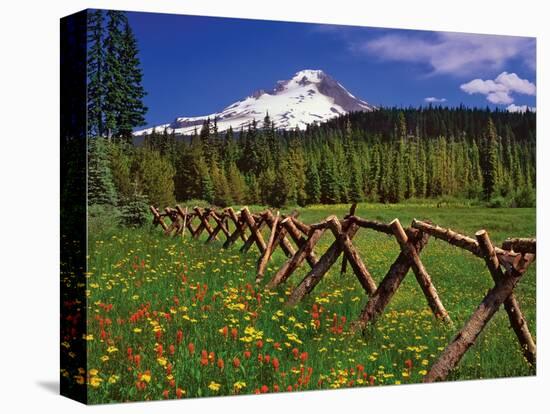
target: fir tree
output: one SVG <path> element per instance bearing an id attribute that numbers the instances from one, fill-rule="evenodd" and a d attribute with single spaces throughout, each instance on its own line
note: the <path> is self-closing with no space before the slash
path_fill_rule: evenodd
<path id="1" fill-rule="evenodd" d="M 115 206 L 117 203 L 117 198 L 116 189 L 114 184 L 109 161 L 109 153 L 108 144 L 104 138 L 100 137 L 88 139 L 88 205 L 97 204 Z"/>
<path id="2" fill-rule="evenodd" d="M 108 20 L 107 27 L 107 33 L 104 40 L 105 61 L 104 76 L 105 97 L 104 100 L 105 124 L 106 133 L 108 138 L 119 135 L 118 123 L 124 110 L 124 101 L 126 97 L 127 88 L 125 84 L 124 71 L 120 57 L 122 52 L 123 42 L 123 34 L 121 30 L 121 26 L 126 20 L 124 13 L 120 11 L 110 10 L 107 13 Z"/>
<path id="3" fill-rule="evenodd" d="M 483 189 L 486 200 L 490 200 L 496 192 L 498 187 L 498 139 L 495 126 L 491 118 L 489 119 L 485 136 L 482 168 L 483 180 Z"/>
<path id="4" fill-rule="evenodd" d="M 88 13 L 88 50 L 87 70 L 88 74 L 87 99 L 87 109 L 88 113 L 87 126 L 89 136 L 102 136 L 104 132 L 104 119 L 103 108 L 105 91 L 104 84 L 104 76 L 103 71 L 105 63 L 103 48 L 103 30 L 104 18 L 102 10 L 95 10 Z"/>
<path id="5" fill-rule="evenodd" d="M 127 140 L 131 140 L 132 136 L 132 132 L 134 128 L 145 124 L 145 115 L 147 111 L 147 107 L 143 104 L 143 99 L 146 94 L 142 84 L 142 78 L 143 76 L 138 55 L 137 43 L 129 22 L 126 18 L 123 22 L 123 30 L 121 34 L 121 45 L 119 53 L 120 66 L 122 78 L 122 83 L 120 86 L 124 91 L 124 97 L 119 115 L 117 131 L 119 135 Z"/>
<path id="6" fill-rule="evenodd" d="M 310 162 L 307 167 L 306 172 L 306 185 L 305 189 L 307 196 L 307 204 L 318 204 L 321 199 L 321 184 L 320 180 L 319 173 L 314 162 Z"/>

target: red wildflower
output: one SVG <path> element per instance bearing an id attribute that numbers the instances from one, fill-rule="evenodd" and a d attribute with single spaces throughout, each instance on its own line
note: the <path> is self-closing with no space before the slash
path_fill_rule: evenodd
<path id="1" fill-rule="evenodd" d="M 235 368 L 239 368 L 240 364 L 240 362 L 239 358 L 235 357 L 234 357 L 233 361 L 233 365 Z"/>
<path id="2" fill-rule="evenodd" d="M 184 393 L 183 389 L 179 388 L 177 388 L 176 391 L 176 396 L 177 398 L 181 398 L 184 394 Z"/>
<path id="3" fill-rule="evenodd" d="M 263 393 L 267 393 L 268 391 L 269 390 L 267 385 L 262 385 L 260 389 L 260 392 Z"/>
<path id="4" fill-rule="evenodd" d="M 278 358 L 273 358 L 272 363 L 273 366 L 275 371 L 278 371 L 279 369 L 279 362 Z"/>
<path id="5" fill-rule="evenodd" d="M 258 348 L 262 348 L 263 346 L 263 342 L 262 340 L 258 340 L 256 344 L 256 345 Z"/>
<path id="6" fill-rule="evenodd" d="M 245 350 L 247 351 L 244 351 L 244 356 L 246 359 L 250 359 L 251 355 L 251 352 L 249 350 Z"/>
<path id="7" fill-rule="evenodd" d="M 165 399 L 168 399 L 169 397 L 169 390 L 167 390 L 165 389 L 162 394 Z"/>
<path id="8" fill-rule="evenodd" d="M 223 359 L 219 358 L 217 361 L 217 365 L 220 370 L 223 370 L 224 366 L 224 362 Z"/>
<path id="9" fill-rule="evenodd" d="M 195 347 L 193 343 L 189 343 L 188 346 L 188 350 L 190 354 L 194 354 L 195 350 Z"/>
<path id="10" fill-rule="evenodd" d="M 233 340 L 236 340 L 238 335 L 238 332 L 236 328 L 232 328 L 231 331 L 231 335 Z"/>
<path id="11" fill-rule="evenodd" d="M 183 331 L 178 329 L 177 334 L 176 340 L 177 344 L 180 344 L 183 338 Z"/>
<path id="12" fill-rule="evenodd" d="M 306 352 L 302 352 L 304 353 L 301 353 L 300 357 L 301 361 L 305 363 L 306 362 L 308 358 L 308 353 Z"/>
<path id="13" fill-rule="evenodd" d="M 169 351 L 170 355 L 174 355 L 175 351 L 175 347 L 172 343 L 169 347 Z"/>
<path id="14" fill-rule="evenodd" d="M 297 358 L 299 353 L 299 350 L 297 348 L 293 348 L 292 351 L 292 355 L 293 353 L 294 358 Z"/>

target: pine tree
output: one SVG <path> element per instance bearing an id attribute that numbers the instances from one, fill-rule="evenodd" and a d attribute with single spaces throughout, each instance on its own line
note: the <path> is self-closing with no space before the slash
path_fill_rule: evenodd
<path id="1" fill-rule="evenodd" d="M 124 89 L 125 94 L 122 103 L 118 121 L 118 135 L 130 141 L 132 137 L 132 132 L 134 128 L 145 124 L 145 115 L 147 111 L 147 107 L 143 104 L 143 99 L 146 94 L 142 84 L 142 80 L 143 76 L 138 55 L 137 43 L 129 22 L 126 18 L 123 22 L 123 30 L 121 34 L 121 45 L 119 53 L 120 66 L 122 77 L 122 84 L 120 87 Z"/>
<path id="2" fill-rule="evenodd" d="M 88 205 L 96 204 L 116 206 L 118 200 L 109 162 L 109 151 L 108 144 L 104 138 L 100 137 L 88 139 Z"/>
<path id="3" fill-rule="evenodd" d="M 494 196 L 498 188 L 498 139 L 495 126 L 491 118 L 489 118 L 484 139 L 484 148 L 482 168 L 483 180 L 483 188 L 486 201 L 489 200 Z"/>
<path id="4" fill-rule="evenodd" d="M 321 184 L 320 180 L 319 173 L 314 162 L 310 162 L 307 166 L 306 173 L 306 185 L 305 189 L 307 196 L 307 204 L 318 204 L 321 199 Z"/>
<path id="5" fill-rule="evenodd" d="M 125 197 L 121 211 L 122 214 L 121 219 L 123 224 L 129 227 L 141 227 L 149 220 L 149 206 L 147 197 L 138 190 L 138 184 L 136 180 L 133 184 L 133 192 L 129 195 Z"/>
<path id="6" fill-rule="evenodd" d="M 105 93 L 103 68 L 105 63 L 103 48 L 103 30 L 104 18 L 102 10 L 97 10 L 88 12 L 88 51 L 87 70 L 88 76 L 87 95 L 87 108 L 88 114 L 87 127 L 89 136 L 102 136 L 104 132 L 104 125 L 103 102 Z"/>
<path id="7" fill-rule="evenodd" d="M 339 185 L 335 170 L 333 165 L 327 158 L 329 157 L 323 157 L 321 161 L 320 170 L 321 196 L 321 202 L 325 204 L 335 204 L 340 202 L 340 196 Z"/>
<path id="8" fill-rule="evenodd" d="M 107 27 L 107 33 L 104 40 L 105 61 L 104 76 L 105 97 L 104 101 L 105 123 L 106 134 L 109 139 L 118 136 L 119 132 L 118 125 L 121 115 L 124 110 L 124 102 L 127 89 L 125 85 L 124 71 L 120 57 L 122 52 L 123 38 L 121 27 L 126 20 L 124 13 L 120 11 L 110 10 L 107 13 L 108 20 Z"/>
<path id="9" fill-rule="evenodd" d="M 349 196 L 349 202 L 358 202 L 362 201 L 364 197 L 363 190 L 362 176 L 357 158 L 358 157 L 353 156 L 350 167 L 351 171 L 350 177 Z"/>
<path id="10" fill-rule="evenodd" d="M 138 191 L 146 195 L 150 203 L 162 208 L 173 205 L 175 202 L 174 192 L 175 194 L 174 181 L 175 169 L 167 159 L 161 156 L 158 151 L 145 148 L 139 148 L 136 152 L 133 162 L 132 169 L 132 175 L 138 183 Z"/>

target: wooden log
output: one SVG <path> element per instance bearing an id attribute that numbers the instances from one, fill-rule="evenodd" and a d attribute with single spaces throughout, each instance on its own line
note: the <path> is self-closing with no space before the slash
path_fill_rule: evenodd
<path id="1" fill-rule="evenodd" d="M 277 246 L 280 246 L 284 253 L 287 257 L 291 257 L 295 254 L 295 250 L 291 243 L 290 243 L 286 237 L 287 231 L 280 232 L 278 227 L 276 234 L 276 237 L 274 241 L 273 248 L 270 254 L 270 256 L 272 255 Z M 275 218 L 269 209 L 263 216 L 266 221 L 267 225 L 271 227 Z"/>
<path id="2" fill-rule="evenodd" d="M 204 211 L 200 208 L 198 207 L 194 207 L 194 210 L 201 223 L 197 231 L 198 232 L 197 237 L 201 234 L 204 228 L 210 236 L 212 236 L 213 230 L 208 220 L 210 215 L 210 210 L 206 211 Z M 217 236 L 213 237 L 217 240 Z"/>
<path id="3" fill-rule="evenodd" d="M 310 231 L 308 239 L 299 248 L 295 255 L 288 260 L 279 270 L 266 286 L 267 289 L 272 289 L 286 281 L 291 275 L 311 253 L 314 247 L 326 230 L 326 228 L 320 228 L 318 229 L 314 229 Z"/>
<path id="4" fill-rule="evenodd" d="M 393 231 L 389 225 L 378 221 L 372 220 L 368 220 L 358 217 L 354 216 L 349 218 L 360 227 L 369 229 L 384 233 L 389 235 L 393 235 Z"/>
<path id="5" fill-rule="evenodd" d="M 159 224 L 160 224 L 163 230 L 165 231 L 169 228 L 168 227 L 164 222 L 158 211 L 155 207 L 151 205 L 149 208 L 152 213 L 154 217 L 153 222 L 154 225 Z"/>
<path id="6" fill-rule="evenodd" d="M 289 235 L 299 248 L 305 243 L 307 242 L 307 238 L 302 235 L 300 231 L 296 226 L 292 217 L 288 217 L 281 221 L 281 225 L 285 228 Z M 317 261 L 316 257 L 312 249 L 306 256 L 306 260 L 311 267 L 315 265 Z"/>
<path id="7" fill-rule="evenodd" d="M 221 219 L 218 217 L 215 211 L 209 211 L 209 216 L 213 218 L 217 225 L 209 236 L 206 241 L 206 243 L 210 243 L 212 240 L 217 239 L 217 234 L 221 231 L 228 237 L 229 233 Z"/>
<path id="8" fill-rule="evenodd" d="M 518 302 L 513 292 L 508 296 L 504 302 L 504 307 L 508 315 L 510 324 L 516 335 L 523 353 L 528 362 L 534 367 L 536 364 L 536 345 L 528 328 L 527 322 L 523 315 Z M 488 268 L 495 284 L 498 284 L 505 277 L 488 234 L 484 229 L 476 233 L 476 237 Z"/>
<path id="9" fill-rule="evenodd" d="M 164 234 L 168 236 L 172 235 L 173 232 L 177 233 L 180 225 L 178 211 L 169 207 L 165 207 L 165 217 L 166 215 L 169 219 L 170 217 L 171 223 L 169 227 L 164 231 Z"/>
<path id="10" fill-rule="evenodd" d="M 507 250 L 512 250 L 516 252 L 525 253 L 529 253 L 536 254 L 536 239 L 526 238 L 509 238 L 504 241 L 502 245 L 502 249 Z"/>
<path id="11" fill-rule="evenodd" d="M 269 236 L 268 242 L 265 249 L 263 253 L 260 257 L 258 262 L 256 279 L 256 283 L 260 283 L 263 278 L 268 261 L 271 256 L 274 249 L 274 243 L 277 231 L 277 227 L 279 222 L 280 214 L 278 210 L 276 215 L 272 221 L 270 237 Z"/>
<path id="12" fill-rule="evenodd" d="M 262 223 L 257 223 L 252 216 L 250 212 L 246 206 L 241 210 L 241 214 L 244 218 L 245 222 L 248 226 L 251 232 L 251 235 L 249 239 L 251 239 L 253 243 L 255 242 L 257 246 L 261 255 L 265 251 L 266 245 L 261 233 L 261 229 L 265 224 L 265 220 L 260 219 Z M 249 246 L 247 247 L 248 240 L 247 242 L 241 251 L 246 252 L 249 248 Z"/>
<path id="13" fill-rule="evenodd" d="M 409 243 L 409 239 L 398 219 L 395 219 L 389 224 L 392 229 L 397 240 L 400 245 L 403 252 L 409 256 L 413 271 L 431 309 L 437 319 L 441 319 L 447 323 L 452 323 L 450 318 L 438 295 L 437 291 L 431 280 L 430 276 L 426 270 L 413 244 Z"/>
<path id="14" fill-rule="evenodd" d="M 340 272 L 341 274 L 345 274 L 347 270 L 347 256 L 345 255 L 343 255 L 341 267 L 341 271 Z M 350 208 L 349 214 L 344 217 L 345 218 L 353 217 L 355 214 L 357 206 L 357 203 L 353 203 Z"/>
<path id="15" fill-rule="evenodd" d="M 359 318 L 354 324 L 354 330 L 365 328 L 367 324 L 375 322 L 378 317 L 383 311 L 399 287 L 410 268 L 412 264 L 410 257 L 402 251 L 392 265 L 374 293 L 371 297 L 362 311 Z M 421 232 L 417 232 L 411 238 L 411 242 L 415 247 L 417 253 L 420 253 L 427 243 L 429 234 Z"/>
<path id="16" fill-rule="evenodd" d="M 246 240 L 242 247 L 241 247 L 239 252 L 244 253 L 248 252 L 251 247 L 255 244 L 255 239 L 251 234 Z M 261 232 L 267 223 L 266 222 L 266 221 L 261 218 L 260 217 L 259 221 L 256 221 L 256 225 L 259 232 Z M 243 216 L 243 221 L 246 227 L 248 228 L 248 227 Z"/>
<path id="17" fill-rule="evenodd" d="M 293 225 L 299 230 L 304 234 L 302 235 L 308 236 L 310 232 L 311 229 L 310 226 L 304 223 L 297 219 L 297 217 L 293 216 L 292 215 L 291 220 Z"/>
<path id="18" fill-rule="evenodd" d="M 181 217 L 183 221 L 182 225 L 179 230 L 177 234 L 181 235 L 182 238 L 184 235 L 185 229 L 187 225 L 187 208 L 186 206 L 185 211 L 178 205 L 176 205 L 176 209 L 178 213 Z"/>
<path id="19" fill-rule="evenodd" d="M 193 238 L 197 238 L 198 236 L 199 225 L 198 227 L 194 229 L 192 225 L 192 222 L 196 215 L 195 213 L 189 213 L 188 216 L 187 227 L 189 230 Z"/>
<path id="20" fill-rule="evenodd" d="M 412 227 L 420 230 L 438 239 L 446 241 L 450 244 L 464 249 L 469 251 L 482 259 L 484 256 L 479 247 L 478 241 L 474 239 L 456 232 L 452 230 L 428 223 L 413 219 Z M 495 246 L 494 248 L 501 264 L 505 266 L 514 265 L 520 260 L 521 254 L 499 248 Z"/>
<path id="21" fill-rule="evenodd" d="M 246 224 L 244 222 L 241 218 L 238 218 L 233 209 L 230 207 L 226 209 L 226 211 L 229 217 L 234 223 L 236 228 L 235 230 L 226 241 L 222 247 L 227 248 L 234 244 L 239 237 L 244 241 L 245 243 L 247 239 L 245 233 Z"/>
<path id="22" fill-rule="evenodd" d="M 516 268 L 512 268 L 505 273 L 503 279 L 488 292 L 470 318 L 443 352 L 439 358 L 433 365 L 423 381 L 428 383 L 447 379 L 448 375 L 458 364 L 463 356 L 474 343 L 481 332 L 503 303 L 510 295 L 532 261 L 534 256 L 526 253 Z"/>
<path id="23" fill-rule="evenodd" d="M 469 251 L 477 256 L 481 256 L 478 242 L 474 239 L 456 232 L 450 229 L 442 227 L 414 219 L 411 226 L 438 239 L 443 240 L 453 245 Z"/>
<path id="24" fill-rule="evenodd" d="M 339 240 L 336 240 L 319 260 L 298 286 L 294 289 L 286 303 L 287 306 L 294 306 L 304 298 L 308 294 L 311 292 L 330 268 L 336 261 L 342 252 L 343 249 Z M 347 233 L 348 237 L 352 239 L 359 228 L 358 226 L 352 226 L 350 221 L 346 221 L 342 226 L 343 231 Z M 336 218 L 332 216 L 329 221 Z"/>
<path id="25" fill-rule="evenodd" d="M 335 237 L 339 241 L 344 252 L 344 257 L 346 257 L 350 263 L 354 272 L 365 291 L 371 296 L 376 290 L 376 285 L 370 273 L 364 264 L 350 238 L 347 232 L 343 232 L 341 224 L 336 220 L 332 220 L 330 223 L 330 228 Z M 351 227 L 358 227 L 356 224 L 352 222 L 348 231 L 350 231 Z"/>

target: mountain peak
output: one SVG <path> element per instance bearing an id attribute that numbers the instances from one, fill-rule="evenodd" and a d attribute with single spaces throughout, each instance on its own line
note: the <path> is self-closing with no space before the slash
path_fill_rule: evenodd
<path id="1" fill-rule="evenodd" d="M 177 134 L 187 135 L 194 133 L 195 127 L 199 129 L 206 119 L 216 119 L 219 132 L 231 128 L 235 130 L 248 127 L 253 120 L 262 121 L 268 111 L 271 119 L 275 123 L 275 127 L 281 129 L 291 129 L 295 128 L 304 129 L 310 124 L 323 122 L 340 115 L 353 111 L 373 111 L 375 107 L 351 94 L 337 81 L 320 69 L 304 69 L 297 72 L 288 80 L 278 81 L 272 90 L 259 89 L 244 99 L 236 102 L 224 108 L 221 112 L 197 117 L 180 117 L 171 123 L 135 132 L 134 135 L 141 135 L 150 133 L 154 130 L 161 131 L 167 128 L 170 133 L 173 129 Z"/>

